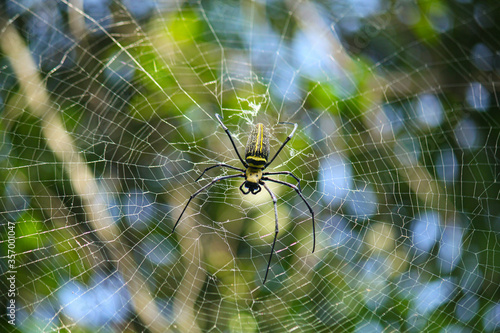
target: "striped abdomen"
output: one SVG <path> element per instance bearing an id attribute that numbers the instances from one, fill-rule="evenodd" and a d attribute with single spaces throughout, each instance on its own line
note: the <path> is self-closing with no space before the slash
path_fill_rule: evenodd
<path id="1" fill-rule="evenodd" d="M 267 162 L 270 151 L 269 142 L 269 133 L 267 128 L 263 124 L 259 123 L 254 127 L 248 140 L 245 152 L 245 159 L 249 166 L 262 169 Z"/>

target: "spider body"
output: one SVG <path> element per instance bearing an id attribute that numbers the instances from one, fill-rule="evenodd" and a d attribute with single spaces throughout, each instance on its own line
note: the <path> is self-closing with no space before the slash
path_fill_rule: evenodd
<path id="1" fill-rule="evenodd" d="M 259 193 L 261 190 L 261 181 L 263 174 L 263 169 L 265 169 L 268 159 L 270 151 L 269 144 L 269 133 L 267 128 L 261 123 L 258 123 L 253 129 L 247 143 L 245 151 L 245 161 L 247 165 L 245 172 L 245 182 L 240 187 L 240 191 L 245 195 L 250 193 L 255 194 Z M 249 189 L 246 192 L 243 188 Z"/>
<path id="2" fill-rule="evenodd" d="M 267 163 L 270 151 L 269 142 L 269 131 L 262 123 L 258 123 L 253 129 L 247 143 L 245 151 L 245 160 L 249 167 L 260 169 L 264 169 Z"/>
<path id="3" fill-rule="evenodd" d="M 250 193 L 255 194 L 259 193 L 261 191 L 261 187 L 260 185 L 263 173 L 261 169 L 253 167 L 248 167 L 245 172 L 245 182 L 242 183 L 240 187 L 240 191 L 245 195 Z M 249 189 L 246 191 L 243 189 L 245 188 Z"/>
<path id="4" fill-rule="evenodd" d="M 269 135 L 268 129 L 261 123 L 256 124 L 252 130 L 247 143 L 245 151 L 245 161 L 241 157 L 229 131 L 222 121 L 219 114 L 215 114 L 217 119 L 228 136 L 239 159 L 245 169 L 238 168 L 227 164 L 221 163 L 206 168 L 196 180 L 197 181 L 210 169 L 218 167 L 224 167 L 242 172 L 239 174 L 217 177 L 190 196 L 190 197 L 174 226 L 171 233 L 173 233 L 180 220 L 191 200 L 204 190 L 221 180 L 233 178 L 244 178 L 244 182 L 239 187 L 240 191 L 245 195 L 250 193 L 255 195 L 261 191 L 263 186 L 271 197 L 274 205 L 275 219 L 275 233 L 273 242 L 263 283 L 266 282 L 277 237 L 279 231 L 278 226 L 277 199 L 274 194 L 264 182 L 269 181 L 287 186 L 293 189 L 299 195 L 310 211 L 312 219 L 313 239 L 313 246 L 312 253 L 315 249 L 315 227 L 314 212 L 302 194 L 300 183 L 300 179 L 288 171 L 270 172 L 263 171 L 271 164 L 294 134 L 297 128 L 297 124 L 293 124 L 294 128 L 282 144 L 270 161 L 268 161 L 270 152 Z M 292 177 L 297 181 L 297 185 L 266 177 L 270 175 L 288 175 Z"/>

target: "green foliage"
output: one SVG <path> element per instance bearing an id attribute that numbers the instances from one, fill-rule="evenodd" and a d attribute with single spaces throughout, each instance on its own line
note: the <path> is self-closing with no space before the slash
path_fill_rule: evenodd
<path id="1" fill-rule="evenodd" d="M 15 221 L 19 311 L 26 318 L 21 332 L 53 327 L 35 317 L 45 301 L 54 304 L 57 329 L 75 332 L 94 332 L 94 324 L 72 318 L 60 300 L 60 291 L 76 280 L 90 292 L 109 283 L 110 278 L 94 286 L 96 275 L 116 272 L 126 281 L 106 297 L 110 305 L 121 291 L 130 291 L 124 308 L 130 312 L 116 323 L 109 319 L 102 330 L 152 331 L 152 325 L 144 320 L 131 289 L 138 277 L 144 277 L 139 286 L 167 320 L 181 331 L 182 311 L 202 331 L 247 332 L 285 331 L 316 332 L 358 332 L 380 326 L 386 330 L 438 332 L 450 328 L 490 329 L 487 320 L 499 302 L 500 267 L 498 153 L 500 130 L 494 76 L 498 66 L 483 70 L 489 54 L 472 54 L 477 41 L 496 52 L 499 28 L 486 19 L 498 8 L 484 0 L 479 5 L 420 0 L 416 4 L 382 1 L 375 15 L 368 6 L 352 15 L 356 2 L 299 1 L 277 2 L 204 1 L 180 3 L 168 10 L 157 7 L 145 18 L 134 20 L 123 2 L 113 2 L 115 12 L 93 21 L 84 16 L 84 38 L 78 37 L 78 24 L 69 20 L 73 4 L 63 11 L 64 25 L 37 6 L 12 15 L 8 25 L 20 30 L 36 62 L 47 92 L 73 141 L 62 143 L 73 147 L 95 178 L 100 206 L 88 207 L 89 198 L 81 196 L 76 186 L 77 158 L 64 163 L 47 143 L 46 124 L 30 112 L 27 83 L 17 77 L 5 54 L 0 61 L 0 89 L 2 120 L 0 124 L 0 214 L 2 226 Z M 237 190 L 243 179 L 218 183 L 194 200 L 185 218 L 183 231 L 170 232 L 182 204 L 213 177 L 235 171 L 209 171 L 197 184 L 193 181 L 204 168 L 219 161 L 241 167 L 229 140 L 214 115 L 222 114 L 241 154 L 253 123 L 262 122 L 271 128 L 271 153 L 292 130 L 285 122 L 298 122 L 298 131 L 272 166 L 274 171 L 290 170 L 300 178 L 303 190 L 317 217 L 317 253 L 311 254 L 311 215 L 292 189 L 273 188 L 278 198 L 279 234 L 268 282 L 261 285 L 275 229 L 273 205 L 268 196 L 244 196 Z M 41 64 L 45 54 L 34 46 L 43 39 L 29 21 L 39 16 L 69 37 L 59 42 L 54 31 L 45 46 L 63 54 L 52 67 Z M 439 217 L 437 235 L 426 250 L 415 239 L 416 220 L 430 210 Z M 454 290 L 430 307 L 418 307 L 423 287 L 435 281 L 451 281 Z M 460 228 L 459 240 L 445 254 L 456 250 L 457 263 L 439 252 L 444 246 L 443 228 L 453 226 Z M 456 309 L 463 294 L 475 296 L 479 305 L 471 320 L 460 318 Z M 324 37 L 326 54 L 321 58 L 322 45 L 308 44 L 310 58 L 300 54 L 300 33 Z M 471 119 L 477 131 L 464 133 L 464 141 L 478 139 L 469 147 L 460 142 L 461 121 Z M 107 217 L 112 206 L 118 210 L 104 230 L 95 230 L 92 219 Z M 443 180 L 439 170 L 458 164 L 455 178 Z M 434 105 L 419 102 L 426 95 L 438 104 L 434 113 L 426 113 Z M 452 151 L 456 160 L 438 163 L 444 151 Z M 111 242 L 104 241 L 101 233 L 118 229 Z M 132 201 L 134 190 L 152 199 Z M 329 179 L 323 179 L 325 171 L 338 172 Z M 469 90 L 473 82 L 480 84 L 479 92 Z M 490 104 L 480 109 L 487 91 Z M 303 22 L 303 13 L 308 13 L 315 19 Z M 374 214 L 362 209 L 375 204 Z M 7 232 L 0 230 L 0 239 L 7 239 Z M 105 310 L 92 302 L 91 309 Z M 449 272 L 438 264 L 450 264 Z"/>

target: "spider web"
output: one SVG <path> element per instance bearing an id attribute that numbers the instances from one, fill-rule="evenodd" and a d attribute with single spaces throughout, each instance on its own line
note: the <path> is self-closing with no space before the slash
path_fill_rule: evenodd
<path id="1" fill-rule="evenodd" d="M 498 4 L 486 1 L 214 1 L 15 1 L 2 2 L 0 15 L 0 103 L 2 112 L 0 158 L 1 251 L 2 325 L 11 331 L 144 332 L 178 331 L 183 332 L 375 332 L 418 331 L 497 332 L 500 328 L 499 202 L 499 49 Z M 304 196 L 314 210 L 316 221 L 316 251 L 312 253 L 313 237 L 311 216 L 306 206 L 291 188 L 266 182 L 278 198 L 279 232 L 267 283 L 262 284 L 275 230 L 273 203 L 267 192 L 244 196 L 238 189 L 242 179 L 220 181 L 191 201 L 174 233 L 172 228 L 190 196 L 216 176 L 236 173 L 222 167 L 208 171 L 198 183 L 194 181 L 206 167 L 220 162 L 242 167 L 231 143 L 214 116 L 221 113 L 242 156 L 252 126 L 260 121 L 270 128 L 271 156 L 294 128 L 285 122 L 297 123 L 299 129 L 267 171 L 290 171 L 300 178 Z M 294 183 L 292 178 L 280 175 L 274 178 Z"/>

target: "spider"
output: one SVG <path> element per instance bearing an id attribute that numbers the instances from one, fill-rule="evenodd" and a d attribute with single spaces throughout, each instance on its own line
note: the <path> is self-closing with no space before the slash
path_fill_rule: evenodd
<path id="1" fill-rule="evenodd" d="M 315 249 L 315 225 L 314 212 L 304 197 L 300 185 L 300 179 L 291 172 L 287 171 L 271 172 L 263 172 L 275 159 L 294 134 L 297 128 L 297 123 L 284 123 L 294 125 L 293 130 L 284 141 L 273 157 L 268 161 L 270 151 L 269 140 L 269 131 L 261 122 L 255 125 L 249 137 L 245 151 L 245 161 L 240 155 L 230 132 L 221 119 L 220 115 L 216 114 L 217 119 L 228 136 L 236 153 L 244 168 L 244 169 L 232 166 L 224 163 L 220 163 L 206 168 L 195 181 L 197 182 L 208 170 L 219 167 L 223 167 L 239 171 L 239 174 L 216 177 L 209 183 L 191 195 L 175 224 L 172 230 L 173 233 L 181 218 L 192 199 L 204 190 L 221 180 L 233 178 L 246 178 L 238 189 L 245 195 L 250 193 L 255 195 L 261 191 L 261 186 L 264 187 L 271 197 L 274 205 L 275 221 L 275 228 L 274 237 L 264 279 L 263 284 L 266 282 L 279 230 L 278 225 L 277 200 L 276 196 L 264 182 L 268 181 L 284 185 L 294 189 L 307 206 L 311 214 L 312 220 L 313 242 L 312 253 Z M 287 175 L 293 177 L 297 182 L 297 186 L 286 182 L 266 177 L 270 175 Z"/>

